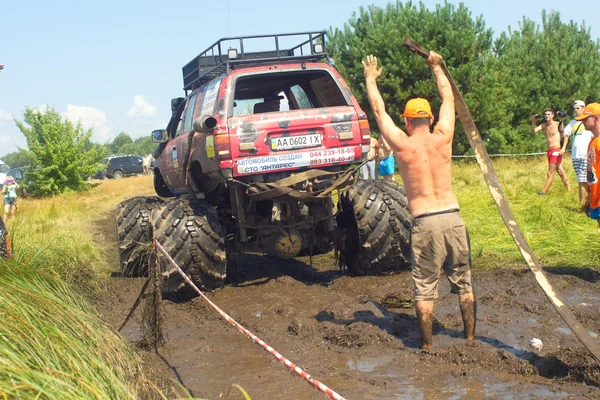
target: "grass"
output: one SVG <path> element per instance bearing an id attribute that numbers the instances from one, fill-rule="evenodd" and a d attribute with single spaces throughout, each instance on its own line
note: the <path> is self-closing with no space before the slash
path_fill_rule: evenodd
<path id="1" fill-rule="evenodd" d="M 40 200 L 21 200 L 17 219 L 6 221 L 13 238 L 13 259 L 0 261 L 0 313 L 2 320 L 0 327 L 0 397 L 20 399 L 38 398 L 51 399 L 134 399 L 150 389 L 141 370 L 141 362 L 124 339 L 103 322 L 85 299 L 89 296 L 101 295 L 103 278 L 108 276 L 109 267 L 102 253 L 102 244 L 95 240 L 93 224 L 104 213 L 113 210 L 118 202 L 129 196 L 127 189 L 136 181 L 138 190 L 148 185 L 143 194 L 152 193 L 150 181 L 146 176 L 98 185 L 88 193 L 77 193 Z"/>
<path id="2" fill-rule="evenodd" d="M 596 223 L 577 211 L 578 201 L 577 184 L 570 158 L 566 158 L 563 164 L 572 187 L 571 193 L 567 191 L 557 174 L 547 195 L 541 198 L 538 193 L 545 183 L 547 166 L 546 159 L 542 157 L 523 158 L 493 158 L 492 163 L 509 204 L 521 229 L 533 252 L 545 267 L 563 266 L 599 268 L 600 262 L 600 253 L 589 243 L 596 243 L 600 237 Z M 476 161 L 459 161 L 453 163 L 453 186 L 460 205 L 461 213 L 470 233 L 474 268 L 491 268 L 520 265 L 525 266 L 524 262 L 505 226 L 484 180 Z"/>

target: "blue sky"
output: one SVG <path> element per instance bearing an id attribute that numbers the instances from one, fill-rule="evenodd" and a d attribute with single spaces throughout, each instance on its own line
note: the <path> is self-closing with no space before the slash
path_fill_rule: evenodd
<path id="1" fill-rule="evenodd" d="M 94 127 L 93 141 L 105 143 L 124 130 L 134 138 L 149 134 L 152 129 L 164 128 L 170 115 L 170 99 L 182 95 L 181 67 L 220 37 L 310 31 L 342 26 L 360 6 L 372 4 L 383 7 L 388 1 L 347 0 L 343 1 L 330 0 L 274 1 L 270 0 L 156 1 L 66 1 L 62 0 L 21 2 L 0 0 L 0 64 L 6 64 L 0 75 L 0 156 L 26 146 L 25 139 L 11 118 L 22 119 L 25 107 L 40 108 L 48 104 L 69 119 L 82 121 L 85 128 Z M 573 21 L 591 28 L 592 37 L 596 40 L 600 34 L 600 2 L 587 2 L 584 12 L 558 0 L 501 1 L 495 2 L 469 0 L 463 2 L 475 16 L 482 15 L 487 25 L 497 34 L 511 27 L 518 29 L 519 22 L 524 15 L 540 23 L 542 9 L 560 11 L 563 22 Z M 430 10 L 439 2 L 423 1 Z"/>

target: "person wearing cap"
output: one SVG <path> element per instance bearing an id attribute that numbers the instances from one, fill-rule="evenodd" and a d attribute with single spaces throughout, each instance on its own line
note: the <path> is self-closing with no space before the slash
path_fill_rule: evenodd
<path id="1" fill-rule="evenodd" d="M 382 71 L 375 56 L 369 55 L 363 61 L 368 99 L 381 132 L 395 153 L 401 175 L 404 183 L 413 224 L 411 231 L 412 273 L 414 287 L 416 311 L 422 349 L 430 349 L 432 345 L 432 328 L 434 301 L 438 296 L 438 283 L 442 270 L 448 278 L 452 292 L 458 295 L 466 340 L 474 340 L 476 308 L 471 276 L 470 246 L 467 230 L 459 214 L 457 199 L 452 190 L 451 159 L 455 120 L 454 96 L 449 81 L 442 68 L 443 58 L 432 50 L 429 55 L 427 62 L 433 72 L 442 102 L 437 123 L 431 133 L 434 119 L 429 102 L 421 97 L 409 100 L 402 115 L 406 126 L 406 133 L 396 125 L 386 111 L 384 102 L 376 82 Z"/>
<path id="2" fill-rule="evenodd" d="M 587 154 L 588 146 L 593 136 L 591 132 L 585 129 L 583 122 L 572 119 L 564 129 L 564 136 L 574 136 L 571 152 L 573 166 L 577 179 L 579 187 L 579 212 L 584 210 L 587 197 Z M 577 100 L 573 102 L 573 106 L 575 113 L 575 117 L 582 114 L 586 104 L 581 100 Z"/>
<path id="3" fill-rule="evenodd" d="M 2 189 L 2 192 L 4 196 L 4 220 L 7 220 L 7 218 L 12 207 L 12 214 L 13 218 L 16 214 L 17 197 L 17 191 L 19 187 L 12 176 L 7 176 L 6 179 L 5 184 Z"/>
<path id="4" fill-rule="evenodd" d="M 600 230 L 600 185 L 599 181 L 600 173 L 600 103 L 592 103 L 585 106 L 581 114 L 575 117 L 575 120 L 583 122 L 585 129 L 589 130 L 593 135 L 593 139 L 589 142 L 587 157 L 587 171 L 588 199 L 585 206 L 585 212 L 590 218 L 596 220 Z"/>
<path id="5" fill-rule="evenodd" d="M 561 118 L 560 122 L 554 120 L 554 112 L 549 108 L 544 111 L 544 122 L 536 126 L 537 120 L 535 115 L 532 116 L 532 122 L 530 132 L 535 134 L 543 130 L 546 136 L 548 165 L 547 178 L 545 185 L 542 191 L 537 193 L 541 196 L 546 195 L 552 183 L 555 171 L 557 172 L 568 191 L 570 191 L 571 187 L 562 164 L 562 156 L 566 150 L 568 142 L 568 137 L 564 137 L 562 148 L 560 143 L 563 136 L 563 121 Z"/>

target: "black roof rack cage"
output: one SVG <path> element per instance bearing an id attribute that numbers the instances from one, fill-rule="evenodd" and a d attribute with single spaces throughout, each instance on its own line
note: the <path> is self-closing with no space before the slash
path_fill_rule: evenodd
<path id="1" fill-rule="evenodd" d="M 273 64 L 277 62 L 302 61 L 318 61 L 324 58 L 329 59 L 325 47 L 325 37 L 326 31 L 308 32 L 236 37 L 229 37 L 220 39 L 197 56 L 182 68 L 184 90 L 192 90 L 223 74 L 228 73 L 233 69 L 240 66 Z M 273 39 L 273 46 L 268 51 L 248 52 L 244 48 L 251 48 L 261 41 Z M 286 41 L 300 41 L 300 43 L 290 48 L 284 49 L 279 46 L 282 39 Z M 229 50 L 236 50 L 236 57 L 229 59 Z M 315 49 L 315 44 L 321 44 L 321 49 Z"/>

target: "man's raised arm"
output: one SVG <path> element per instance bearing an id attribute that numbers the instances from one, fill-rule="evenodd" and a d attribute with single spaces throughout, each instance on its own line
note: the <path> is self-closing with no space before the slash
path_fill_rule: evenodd
<path id="1" fill-rule="evenodd" d="M 385 104 L 377 86 L 376 80 L 380 75 L 382 71 L 382 67 L 378 68 L 378 59 L 374 56 L 369 54 L 362 62 L 364 69 L 364 74 L 366 82 L 367 94 L 370 105 L 381 133 L 394 151 L 398 151 L 401 145 L 401 141 L 406 137 L 405 133 L 397 127 L 391 118 L 387 113 L 385 109 Z"/>
<path id="2" fill-rule="evenodd" d="M 431 50 L 427 62 L 430 67 L 434 75 L 439 93 L 442 100 L 439 115 L 439 120 L 434 130 L 433 134 L 446 134 L 451 142 L 454 133 L 455 121 L 455 110 L 454 95 L 448 78 L 442 69 L 443 57 Z"/>

